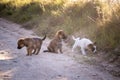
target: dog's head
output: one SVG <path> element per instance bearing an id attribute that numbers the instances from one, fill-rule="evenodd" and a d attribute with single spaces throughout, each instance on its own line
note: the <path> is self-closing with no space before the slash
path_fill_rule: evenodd
<path id="1" fill-rule="evenodd" d="M 18 43 L 18 47 L 16 48 L 20 49 L 24 47 L 25 46 L 24 41 L 24 39 L 19 39 L 17 45 Z"/>
<path id="2" fill-rule="evenodd" d="M 94 53 L 96 53 L 97 52 L 96 47 L 96 42 L 92 43 L 94 44 L 89 44 L 88 46 L 89 50 L 93 52 Z"/>
<path id="3" fill-rule="evenodd" d="M 63 30 L 59 30 L 59 32 L 58 30 L 55 36 L 59 37 L 61 39 L 67 39 L 67 35 L 65 34 Z"/>

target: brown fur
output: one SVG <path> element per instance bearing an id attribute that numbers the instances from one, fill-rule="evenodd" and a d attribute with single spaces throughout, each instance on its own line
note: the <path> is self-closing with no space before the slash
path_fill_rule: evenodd
<path id="1" fill-rule="evenodd" d="M 64 53 L 62 51 L 62 39 L 67 39 L 67 37 L 63 30 L 59 30 L 59 32 L 58 30 L 54 37 L 52 41 L 50 43 L 47 48 L 48 48 L 48 50 L 44 50 L 44 52 L 49 52 L 58 53 L 58 49 L 60 52 L 60 53 Z"/>
<path id="2" fill-rule="evenodd" d="M 95 49 L 94 46 L 96 43 L 95 41 L 93 44 L 89 44 L 88 46 L 88 50 L 92 51 L 92 53 Z"/>
<path id="3" fill-rule="evenodd" d="M 40 51 L 43 40 L 45 40 L 46 36 L 46 34 L 43 39 L 37 38 L 23 38 L 19 39 L 17 45 L 18 43 L 18 47 L 16 48 L 20 49 L 24 47 L 24 45 L 27 49 L 27 56 L 31 56 L 32 54 L 36 54 L 36 56 L 39 52 Z"/>

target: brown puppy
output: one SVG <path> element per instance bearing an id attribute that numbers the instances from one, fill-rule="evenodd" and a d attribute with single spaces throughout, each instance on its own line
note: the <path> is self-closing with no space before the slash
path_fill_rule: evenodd
<path id="1" fill-rule="evenodd" d="M 36 38 L 23 38 L 19 39 L 17 45 L 18 43 L 18 47 L 16 48 L 20 49 L 24 47 L 24 45 L 27 49 L 27 56 L 31 56 L 32 54 L 36 54 L 36 56 L 39 52 L 40 51 L 43 40 L 47 39 L 46 38 L 46 34 L 43 38 L 44 39 Z"/>
<path id="2" fill-rule="evenodd" d="M 58 53 L 58 49 L 60 52 L 60 53 L 64 53 L 62 51 L 62 39 L 67 39 L 67 37 L 63 30 L 59 30 L 59 32 L 58 30 L 53 39 L 54 40 L 52 40 L 47 48 L 49 50 L 45 50 L 42 52 L 49 52 Z"/>

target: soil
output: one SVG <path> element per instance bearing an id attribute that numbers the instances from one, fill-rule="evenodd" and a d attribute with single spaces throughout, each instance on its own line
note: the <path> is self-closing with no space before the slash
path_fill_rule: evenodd
<path id="1" fill-rule="evenodd" d="M 8 21 L 4 19 L 0 18 L 0 80 L 120 80 L 120 78 L 112 75 L 108 72 L 100 67 L 90 64 L 85 63 L 83 59 L 84 59 L 85 56 L 78 54 L 81 56 L 81 60 L 78 60 L 81 62 L 79 62 L 75 59 L 73 54 L 76 54 L 71 52 L 71 47 L 70 49 L 67 45 L 63 45 L 63 54 L 59 53 L 60 54 L 48 53 L 43 53 L 43 50 L 45 50 L 50 41 L 51 40 L 47 38 L 43 43 L 42 48 L 38 55 L 26 56 L 26 48 L 23 48 L 19 50 L 17 48 L 17 40 L 22 37 L 39 37 L 31 30 L 25 30 L 25 29 L 21 27 L 21 25 Z M 99 69 L 100 68 L 102 69 Z"/>

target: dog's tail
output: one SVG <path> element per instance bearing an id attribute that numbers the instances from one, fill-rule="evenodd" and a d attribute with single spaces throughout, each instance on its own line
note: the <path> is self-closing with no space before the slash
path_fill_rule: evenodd
<path id="1" fill-rule="evenodd" d="M 73 38 L 71 39 L 76 40 L 74 36 L 71 37 Z"/>
<path id="2" fill-rule="evenodd" d="M 45 50 L 42 52 L 51 52 L 49 50 Z"/>
<path id="3" fill-rule="evenodd" d="M 53 52 L 52 48 L 47 47 L 49 48 L 48 49 L 43 51 L 44 52 Z"/>
<path id="4" fill-rule="evenodd" d="M 78 40 L 79 39 L 80 41 L 80 37 L 76 38 L 73 36 L 72 37 L 73 40 Z"/>
<path id="5" fill-rule="evenodd" d="M 44 40 L 46 39 L 46 33 L 45 36 L 41 39 Z"/>

